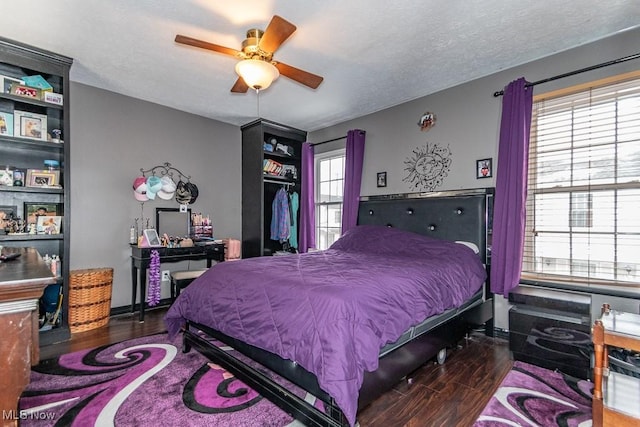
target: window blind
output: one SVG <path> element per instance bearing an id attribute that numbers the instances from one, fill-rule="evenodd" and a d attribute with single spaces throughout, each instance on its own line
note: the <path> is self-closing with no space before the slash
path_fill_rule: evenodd
<path id="1" fill-rule="evenodd" d="M 316 245 L 318 249 L 326 249 L 340 237 L 341 233 L 341 227 L 345 161 L 345 150 L 337 150 L 317 156 L 316 161 L 316 189 L 315 193 L 316 199 Z"/>
<path id="2" fill-rule="evenodd" d="M 568 281 L 587 286 L 627 286 L 640 287 L 640 77 L 632 80 L 601 86 L 594 86 L 568 95 L 535 99 L 533 109 L 529 155 L 527 210 L 522 276 L 549 281 Z"/>

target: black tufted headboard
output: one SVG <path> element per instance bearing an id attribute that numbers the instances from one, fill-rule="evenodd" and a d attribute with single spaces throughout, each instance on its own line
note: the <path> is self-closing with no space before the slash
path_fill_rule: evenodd
<path id="1" fill-rule="evenodd" d="M 487 258 L 490 254 L 490 237 L 493 188 L 426 193 L 413 193 L 409 194 L 361 197 L 359 205 L 358 224 L 363 225 L 384 225 L 438 238 L 453 241 L 459 240 L 473 242 L 479 247 L 481 257 L 488 265 Z"/>

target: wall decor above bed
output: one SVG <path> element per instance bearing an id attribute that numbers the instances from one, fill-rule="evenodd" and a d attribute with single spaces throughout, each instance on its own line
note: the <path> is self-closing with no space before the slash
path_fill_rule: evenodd
<path id="1" fill-rule="evenodd" d="M 421 131 L 427 131 L 433 127 L 434 125 L 435 127 L 436 118 L 435 114 L 431 112 L 425 112 L 420 118 L 417 124 L 420 128 Z"/>
<path id="2" fill-rule="evenodd" d="M 444 147 L 436 143 L 431 144 L 428 142 L 422 147 L 418 147 L 412 151 L 412 155 L 406 158 L 404 170 L 408 172 L 407 176 L 402 180 L 410 183 L 414 190 L 433 191 L 442 185 L 444 180 L 448 175 L 452 161 L 452 154 L 449 146 Z"/>

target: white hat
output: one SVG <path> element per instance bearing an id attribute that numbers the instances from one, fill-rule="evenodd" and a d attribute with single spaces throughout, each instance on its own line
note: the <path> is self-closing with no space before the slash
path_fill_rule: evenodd
<path id="1" fill-rule="evenodd" d="M 176 190 L 176 183 L 172 179 L 172 178 L 166 175 L 161 178 L 161 182 L 162 186 L 160 190 L 157 193 L 158 197 L 164 200 L 169 200 L 173 198 Z"/>

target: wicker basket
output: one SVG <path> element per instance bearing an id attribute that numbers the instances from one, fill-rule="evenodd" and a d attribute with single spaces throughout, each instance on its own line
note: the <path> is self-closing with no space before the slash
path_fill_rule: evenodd
<path id="1" fill-rule="evenodd" d="M 111 304 L 113 272 L 113 268 L 94 268 L 92 269 L 74 270 L 70 272 L 69 301 L 69 325 L 72 333 L 83 332 L 103 326 L 107 324 L 109 320 Z"/>

